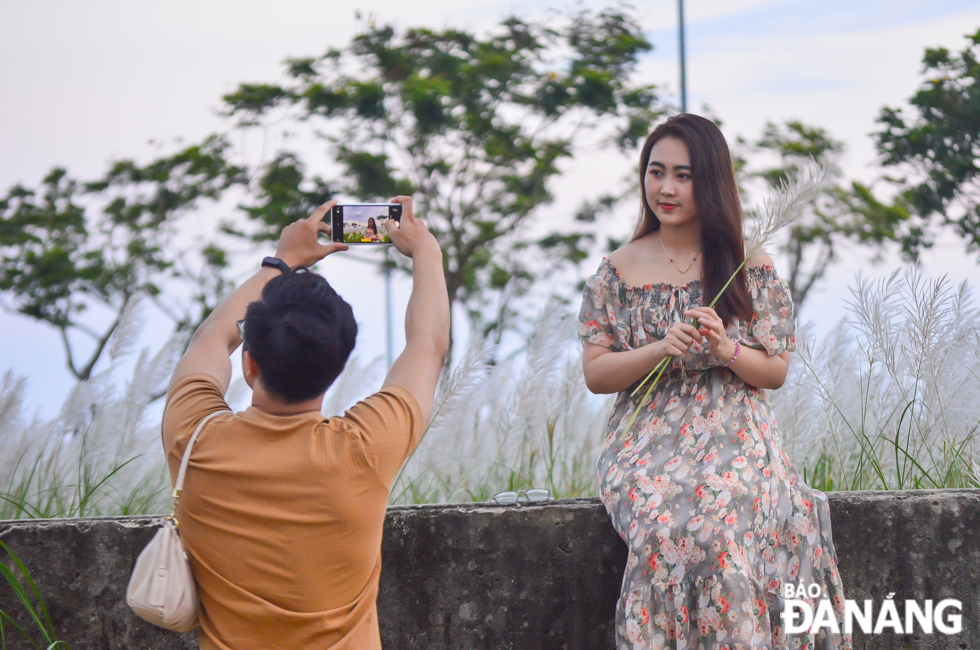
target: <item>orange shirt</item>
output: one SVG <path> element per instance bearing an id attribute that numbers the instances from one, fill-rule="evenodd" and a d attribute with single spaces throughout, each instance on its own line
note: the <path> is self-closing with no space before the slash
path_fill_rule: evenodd
<path id="1" fill-rule="evenodd" d="M 242 412 L 217 416 L 206 425 L 192 451 L 178 512 L 179 527 L 202 601 L 201 649 L 239 650 L 280 648 L 374 650 L 381 649 L 376 606 L 381 563 L 380 553 L 383 525 L 389 492 L 399 468 L 417 446 L 423 433 L 419 405 L 406 389 L 390 385 L 349 409 L 343 416 L 327 418 L 315 412 L 289 416 L 271 416 L 251 407 Z M 217 380 L 203 373 L 182 377 L 169 392 L 161 429 L 173 481 L 188 439 L 205 415 L 228 408 Z"/>

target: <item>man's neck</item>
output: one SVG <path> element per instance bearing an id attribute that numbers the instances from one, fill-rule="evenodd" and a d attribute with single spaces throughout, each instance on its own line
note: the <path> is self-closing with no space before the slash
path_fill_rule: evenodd
<path id="1" fill-rule="evenodd" d="M 312 399 L 296 403 L 285 403 L 270 397 L 261 387 L 256 386 L 253 392 L 251 407 L 269 415 L 278 416 L 288 416 L 311 412 L 321 412 L 324 395 Z"/>

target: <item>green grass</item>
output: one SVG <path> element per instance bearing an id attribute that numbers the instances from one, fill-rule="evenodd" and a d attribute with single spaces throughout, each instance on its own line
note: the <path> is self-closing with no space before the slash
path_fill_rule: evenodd
<path id="1" fill-rule="evenodd" d="M 368 243 L 366 242 L 362 242 L 362 234 L 355 232 L 345 232 L 343 238 L 345 243 Z M 380 234 L 381 243 L 390 243 L 390 239 L 386 231 L 385 231 Z M 379 243 L 378 241 L 373 243 Z"/>
<path id="2" fill-rule="evenodd" d="M 5 492 L 0 493 L 0 519 L 71 517 L 95 516 L 105 514 L 144 514 L 158 509 L 158 497 L 167 495 L 168 491 L 161 481 L 155 482 L 148 478 L 122 486 L 112 480 L 128 466 L 141 460 L 140 455 L 121 462 L 104 465 L 88 456 L 83 442 L 76 461 L 66 465 L 58 462 L 57 454 L 49 455 L 45 449 L 30 461 L 29 468 L 23 473 L 12 476 Z"/>
<path id="3" fill-rule="evenodd" d="M 31 620 L 31 625 L 25 628 L 17 624 L 12 614 L 0 609 L 0 649 L 6 650 L 9 639 L 15 634 L 28 642 L 32 648 L 44 648 L 48 650 L 63 648 L 70 650 L 70 646 L 67 642 L 59 640 L 45 603 L 35 583 L 26 567 L 7 545 L 0 541 L 0 550 L 5 552 L 13 568 L 0 561 L 0 571 L 6 584 Z"/>
<path id="4" fill-rule="evenodd" d="M 157 459 L 147 459 L 149 452 L 123 460 L 106 456 L 105 450 L 93 449 L 86 444 L 87 432 L 80 432 L 78 441 L 55 441 L 24 452 L 15 462 L 0 491 L 0 519 L 14 519 L 148 514 L 161 512 L 169 497 L 169 476 Z"/>

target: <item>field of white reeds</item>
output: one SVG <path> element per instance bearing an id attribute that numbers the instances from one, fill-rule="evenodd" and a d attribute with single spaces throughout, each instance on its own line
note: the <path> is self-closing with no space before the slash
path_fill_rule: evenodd
<path id="1" fill-rule="evenodd" d="M 972 303 L 971 288 L 965 283 L 953 288 L 946 277 L 931 280 L 912 269 L 873 283 L 859 276 L 850 290 L 849 317 L 820 342 L 802 342 L 792 362 L 790 379 L 772 395 L 785 448 L 798 467 L 806 469 L 806 483 L 823 490 L 903 489 L 980 487 L 980 445 L 977 438 L 980 425 L 980 316 Z"/>
<path id="2" fill-rule="evenodd" d="M 581 346 L 575 337 L 574 317 L 556 303 L 546 306 L 524 348 L 490 366 L 494 351 L 475 343 L 450 378 L 439 387 L 432 421 L 422 443 L 397 478 L 392 491 L 391 503 L 420 503 L 466 501 L 487 501 L 496 492 L 543 487 L 559 498 L 596 495 L 595 458 L 612 406 L 612 396 L 593 396 L 585 387 L 581 364 Z"/>
<path id="3" fill-rule="evenodd" d="M 911 272 L 874 283 L 859 278 L 851 289 L 850 316 L 822 341 L 813 341 L 801 331 L 785 386 L 771 393 L 785 449 L 809 485 L 825 490 L 980 487 L 978 432 L 980 425 L 980 318 L 966 284 L 954 289 L 946 279 L 928 280 Z M 589 394 L 581 372 L 581 348 L 574 336 L 574 314 L 554 303 L 545 308 L 525 346 L 506 358 L 477 342 L 439 387 L 434 418 L 420 446 L 396 480 L 391 497 L 392 504 L 485 501 L 498 491 L 537 487 L 550 489 L 557 498 L 595 495 L 594 462 L 613 399 Z M 0 519 L 164 512 L 168 505 L 169 483 L 160 442 L 158 418 L 148 418 L 151 398 L 166 384 L 182 345 L 173 339 L 154 355 L 133 350 L 140 324 L 138 304 L 119 328 L 110 348 L 110 368 L 74 389 L 58 415 L 50 419 L 27 418 L 21 400 L 23 381 L 7 373 L 0 383 Z M 355 356 L 327 395 L 323 412 L 333 414 L 380 386 L 384 371 L 379 362 L 365 364 Z M 132 378 L 121 384 L 114 380 L 122 360 L 136 356 Z"/>
<path id="4" fill-rule="evenodd" d="M 134 349 L 142 324 L 139 300 L 132 302 L 120 322 L 108 347 L 109 367 L 74 388 L 57 415 L 51 419 L 27 418 L 22 401 L 24 380 L 6 372 L 0 382 L 0 519 L 155 513 L 165 509 L 171 485 L 161 448 L 159 422 L 148 421 L 147 412 L 152 399 L 167 383 L 184 345 L 177 336 L 166 342 L 154 356 L 145 349 L 137 353 Z M 131 378 L 120 387 L 118 383 L 119 367 L 135 355 L 135 365 Z"/>

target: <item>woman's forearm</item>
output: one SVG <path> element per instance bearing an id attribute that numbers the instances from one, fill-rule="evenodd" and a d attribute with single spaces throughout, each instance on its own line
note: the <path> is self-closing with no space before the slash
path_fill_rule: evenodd
<path id="1" fill-rule="evenodd" d="M 729 368 L 747 384 L 760 388 L 775 389 L 781 387 L 785 381 L 788 372 L 789 352 L 784 352 L 780 355 L 770 356 L 766 351 L 741 346 L 739 356 Z"/>
<path id="2" fill-rule="evenodd" d="M 588 389 L 595 394 L 607 394 L 621 392 L 646 376 L 666 356 L 660 351 L 661 347 L 655 343 L 626 351 L 611 351 L 601 346 L 585 343 L 583 358 L 583 371 Z"/>

